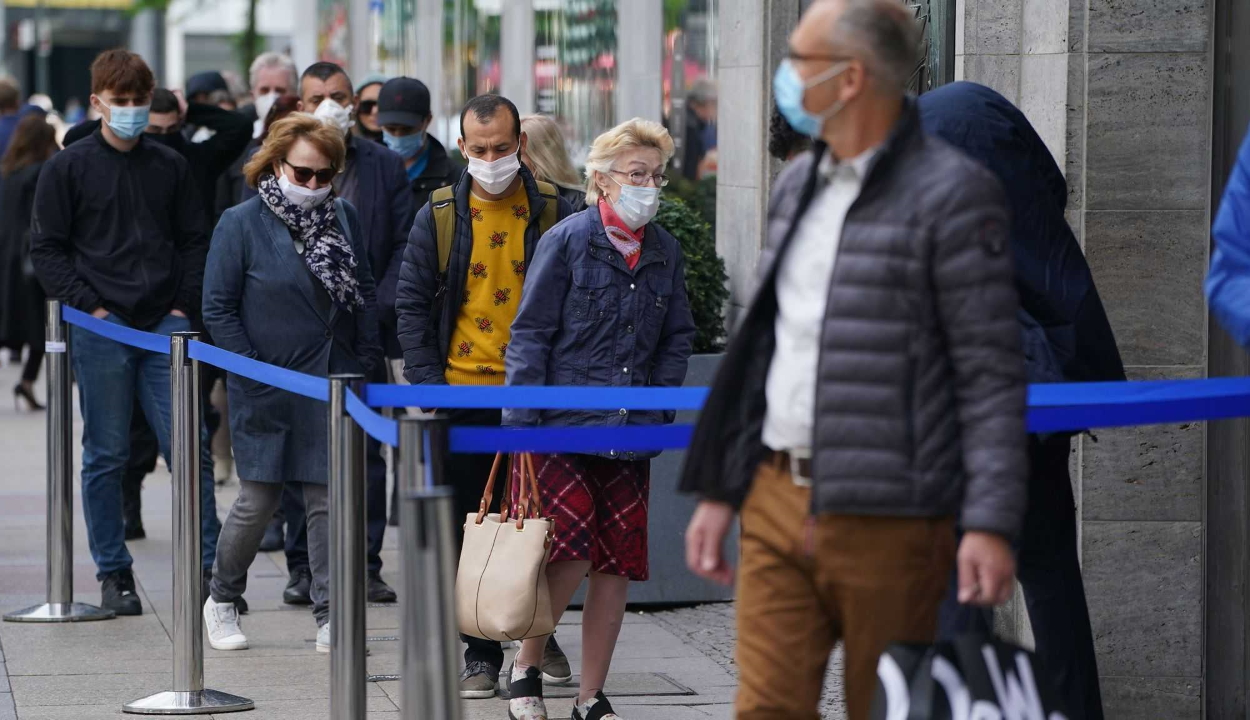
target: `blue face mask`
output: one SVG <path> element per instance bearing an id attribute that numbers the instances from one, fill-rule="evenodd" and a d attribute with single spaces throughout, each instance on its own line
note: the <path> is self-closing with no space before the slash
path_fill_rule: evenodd
<path id="1" fill-rule="evenodd" d="M 135 107 L 125 107 L 109 106 L 109 114 L 108 125 L 120 139 L 129 140 L 139 137 L 149 124 L 149 105 Z"/>
<path id="2" fill-rule="evenodd" d="M 826 121 L 838 113 L 845 104 L 839 100 L 821 114 L 813 114 L 805 109 L 803 99 L 806 90 L 836 77 L 846 70 L 850 63 L 845 62 L 836 63 L 825 71 L 804 82 L 791 61 L 786 58 L 779 66 L 774 78 L 774 97 L 779 111 L 796 132 L 811 137 L 819 137 Z"/>
<path id="3" fill-rule="evenodd" d="M 425 142 L 425 131 L 415 133 L 405 136 L 395 136 L 383 130 L 383 140 L 387 147 L 405 159 L 409 159 L 415 156 L 422 148 Z"/>

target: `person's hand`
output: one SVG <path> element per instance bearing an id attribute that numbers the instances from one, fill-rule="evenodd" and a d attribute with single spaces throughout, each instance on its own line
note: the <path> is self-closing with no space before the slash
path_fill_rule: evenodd
<path id="1" fill-rule="evenodd" d="M 725 560 L 723 548 L 724 540 L 734 519 L 735 511 L 732 506 L 724 503 L 706 500 L 700 502 L 695 511 L 686 532 L 686 560 L 689 569 L 700 577 L 725 585 L 732 585 L 734 577 L 734 567 Z"/>
<path id="2" fill-rule="evenodd" d="M 102 307 L 99 307 L 90 314 L 94 317 L 103 320 L 109 315 L 109 311 Z"/>
<path id="3" fill-rule="evenodd" d="M 188 109 L 188 104 L 182 89 L 175 89 L 171 91 L 177 99 L 179 107 L 179 114 L 180 118 L 185 119 Z"/>
<path id="4" fill-rule="evenodd" d="M 958 599 L 959 603 L 990 607 L 1000 605 L 1008 601 L 1014 590 L 1015 560 L 1008 542 L 1002 536 L 992 533 L 971 531 L 964 534 L 957 556 L 958 578 Z"/>
<path id="5" fill-rule="evenodd" d="M 174 317 L 183 318 L 187 318 L 186 314 L 182 311 L 177 309 L 172 309 L 169 314 Z"/>

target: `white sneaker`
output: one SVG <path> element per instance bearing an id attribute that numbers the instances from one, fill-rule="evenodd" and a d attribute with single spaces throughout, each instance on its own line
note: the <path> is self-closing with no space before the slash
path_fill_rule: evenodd
<path id="1" fill-rule="evenodd" d="M 249 648 L 248 640 L 241 630 L 236 606 L 232 603 L 217 603 L 210 596 L 205 603 L 203 614 L 210 645 L 213 649 L 225 651 L 241 650 Z"/>
<path id="2" fill-rule="evenodd" d="M 316 639 L 316 650 L 320 653 L 329 653 L 331 649 L 331 644 L 330 625 L 328 622 L 319 628 Z M 366 644 L 365 651 L 365 655 L 369 656 L 372 652 Z"/>

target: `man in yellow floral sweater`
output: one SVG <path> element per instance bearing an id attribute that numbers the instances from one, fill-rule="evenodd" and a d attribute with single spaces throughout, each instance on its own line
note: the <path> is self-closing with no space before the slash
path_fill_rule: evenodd
<path id="1" fill-rule="evenodd" d="M 404 354 L 404 376 L 411 384 L 502 385 L 511 324 L 520 303 L 526 267 L 543 232 L 572 211 L 551 185 L 537 182 L 519 160 L 526 143 L 515 104 L 498 95 L 483 95 L 470 100 L 462 111 L 460 149 L 469 169 L 452 188 L 435 192 L 417 214 L 407 245 L 397 288 L 398 335 Z M 504 656 L 498 643 L 465 636 L 468 647 L 465 654 L 466 668 L 461 680 L 462 698 L 493 698 Z M 445 475 L 454 486 L 457 518 L 477 510 L 492 463 L 492 456 L 451 454 L 445 465 Z M 545 680 L 551 684 L 570 681 L 569 664 L 552 640 L 544 660 Z M 453 425 L 499 426 L 501 410 L 448 410 Z M 440 253 L 440 232 L 446 240 Z"/>

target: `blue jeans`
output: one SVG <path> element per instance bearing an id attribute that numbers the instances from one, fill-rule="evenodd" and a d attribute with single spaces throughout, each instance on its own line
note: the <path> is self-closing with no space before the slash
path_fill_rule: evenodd
<path id="1" fill-rule="evenodd" d="M 130 453 L 129 433 L 131 417 L 136 399 L 157 438 L 160 451 L 170 467 L 170 360 L 166 356 L 126 346 L 71 325 L 71 361 L 79 389 L 80 411 L 83 418 L 82 501 L 90 550 L 97 567 L 97 578 L 132 567 L 132 559 L 124 543 L 122 484 Z M 208 433 L 201 417 L 201 539 L 203 568 L 212 569 L 221 525 L 216 514 L 213 468 Z M 163 336 L 191 329 L 186 318 L 167 316 L 152 331 Z M 105 321 L 122 326 L 122 320 L 110 315 Z"/>

